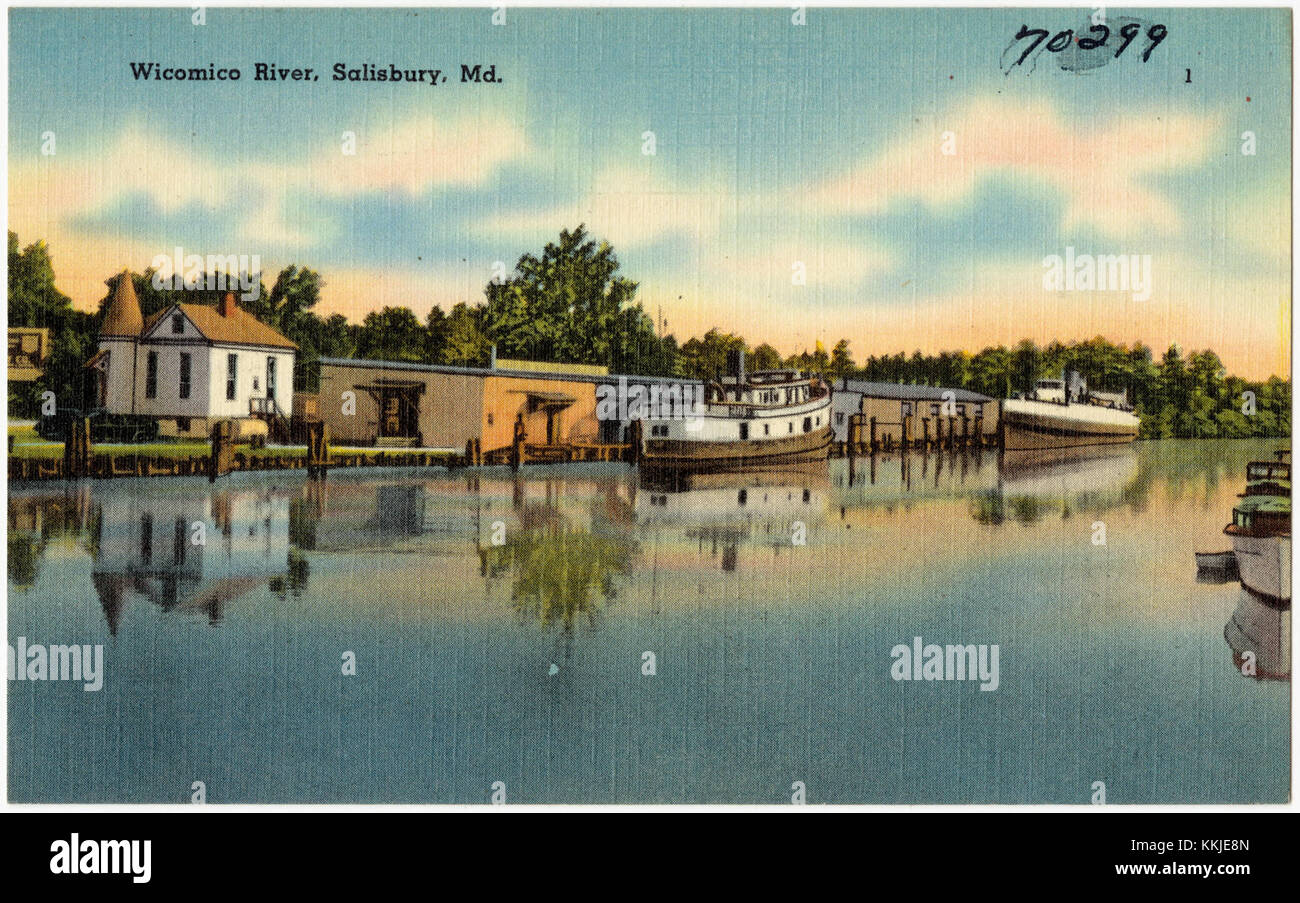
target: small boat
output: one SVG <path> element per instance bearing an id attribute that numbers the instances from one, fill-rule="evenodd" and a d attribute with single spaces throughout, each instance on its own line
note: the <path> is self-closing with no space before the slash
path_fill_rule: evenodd
<path id="1" fill-rule="evenodd" d="M 703 403 L 676 415 L 643 420 L 638 462 L 642 472 L 712 472 L 746 470 L 827 459 L 832 438 L 830 386 L 819 378 L 792 370 L 759 371 L 746 375 L 742 355 L 734 354 L 730 363 L 734 374 L 706 384 Z"/>
<path id="2" fill-rule="evenodd" d="M 1195 558 L 1198 570 L 1219 571 L 1235 571 L 1237 567 L 1235 553 L 1231 550 L 1219 552 L 1194 552 Z"/>
<path id="3" fill-rule="evenodd" d="M 1000 422 L 1003 448 L 1008 451 L 1018 451 L 1128 444 L 1137 437 L 1140 421 L 1127 399 L 1127 393 L 1106 393 L 1088 390 L 1086 382 L 1076 373 L 1071 373 L 1068 378 L 1038 380 L 1029 397 L 1008 399 L 1002 403 Z"/>
<path id="4" fill-rule="evenodd" d="M 1233 509 L 1232 522 L 1224 528 L 1224 533 L 1231 537 L 1242 585 L 1250 592 L 1273 604 L 1289 604 L 1291 567 L 1291 513 L 1289 452 L 1279 454 L 1275 462 L 1250 462 L 1247 466 L 1247 490 Z"/>

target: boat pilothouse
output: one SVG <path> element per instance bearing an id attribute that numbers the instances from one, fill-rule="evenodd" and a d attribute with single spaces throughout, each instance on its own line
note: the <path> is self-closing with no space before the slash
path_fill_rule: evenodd
<path id="1" fill-rule="evenodd" d="M 658 417 L 644 422 L 639 459 L 643 467 L 690 471 L 727 470 L 826 459 L 832 436 L 830 409 L 831 393 L 829 384 L 817 377 L 791 369 L 745 372 L 742 354 L 734 353 L 730 358 L 732 375 L 706 383 L 703 402 L 677 416 Z"/>

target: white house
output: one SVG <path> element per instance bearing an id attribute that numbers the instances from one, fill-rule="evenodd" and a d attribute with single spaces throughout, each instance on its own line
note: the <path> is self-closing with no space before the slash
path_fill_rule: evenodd
<path id="1" fill-rule="evenodd" d="M 155 417 L 162 435 L 207 437 L 213 420 L 291 417 L 296 344 L 237 306 L 234 293 L 227 293 L 218 306 L 177 303 L 144 319 L 129 273 L 119 276 L 101 329 L 99 350 L 86 365 L 96 373 L 96 405 L 112 413 Z"/>

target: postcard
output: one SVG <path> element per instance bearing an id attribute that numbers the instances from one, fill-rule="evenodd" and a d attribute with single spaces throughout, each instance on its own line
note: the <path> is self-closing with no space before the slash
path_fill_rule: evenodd
<path id="1" fill-rule="evenodd" d="M 8 17 L 7 798 L 14 803 L 223 804 L 1285 804 L 1291 788 L 1291 10 L 1283 8 L 192 8 L 12 8 Z"/>

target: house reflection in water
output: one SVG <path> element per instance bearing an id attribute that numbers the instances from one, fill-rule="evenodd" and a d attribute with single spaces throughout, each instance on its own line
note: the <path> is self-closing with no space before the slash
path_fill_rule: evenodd
<path id="1" fill-rule="evenodd" d="M 286 580 L 302 582 L 305 561 L 295 568 L 290 559 L 289 494 L 263 489 L 233 489 L 214 492 L 147 494 L 115 490 L 104 493 L 99 506 L 92 578 L 111 631 L 116 634 L 124 606 L 132 595 L 144 597 L 166 611 L 202 611 L 213 624 L 220 622 L 225 605 L 261 585 L 282 591 Z"/>

